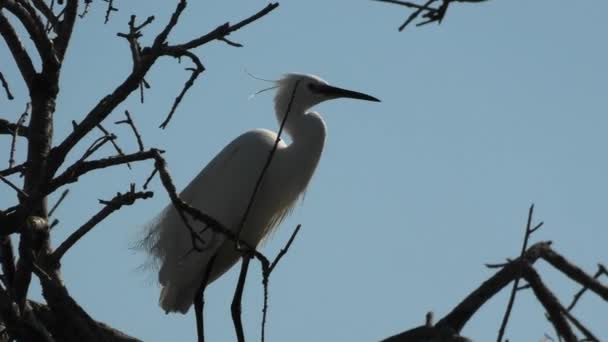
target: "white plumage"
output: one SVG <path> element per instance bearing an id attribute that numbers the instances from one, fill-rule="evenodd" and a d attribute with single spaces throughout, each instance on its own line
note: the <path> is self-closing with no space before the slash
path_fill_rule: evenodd
<path id="1" fill-rule="evenodd" d="M 330 86 L 320 78 L 311 75 L 289 74 L 276 82 L 275 111 L 280 125 L 294 94 L 293 99 L 284 130 L 291 138 L 292 142 L 288 145 L 281 140 L 261 183 L 241 233 L 241 238 L 254 247 L 279 224 L 305 190 L 315 170 L 323 149 L 326 132 L 325 125 L 320 115 L 314 112 L 307 112 L 311 107 L 326 100 L 342 97 L 347 97 L 379 102 L 371 96 Z M 156 263 L 160 266 L 158 278 L 161 288 L 159 304 L 167 312 L 187 312 L 201 283 L 212 255 L 217 254 L 210 274 L 209 283 L 221 276 L 239 260 L 240 254 L 234 250 L 234 243 L 208 228 L 200 235 L 205 244 L 202 252 L 193 250 L 191 235 L 173 205 L 169 204 L 150 226 L 142 243 Z M 200 172 L 179 195 L 183 200 L 219 221 L 230 230 L 237 231 L 256 184 L 276 139 L 276 133 L 263 129 L 256 129 L 243 134 L 231 142 Z M 199 231 L 203 231 L 204 225 L 191 219 L 191 224 Z"/>

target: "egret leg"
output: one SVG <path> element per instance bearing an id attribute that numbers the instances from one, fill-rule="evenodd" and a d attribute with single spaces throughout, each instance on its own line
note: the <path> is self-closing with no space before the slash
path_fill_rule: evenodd
<path id="1" fill-rule="evenodd" d="M 210 260 L 206 271 L 204 275 L 200 286 L 194 298 L 194 303 L 197 328 L 198 342 L 204 342 L 204 322 L 203 318 L 204 296 L 204 292 L 208 283 L 212 268 L 217 254 L 210 259 Z"/>
<path id="2" fill-rule="evenodd" d="M 249 254 L 245 253 L 242 257 L 242 262 L 241 269 L 231 307 L 231 311 L 237 337 L 238 342 L 243 342 L 245 341 L 241 318 L 241 305 L 242 295 L 244 288 L 247 273 L 249 264 L 251 257 Z"/>

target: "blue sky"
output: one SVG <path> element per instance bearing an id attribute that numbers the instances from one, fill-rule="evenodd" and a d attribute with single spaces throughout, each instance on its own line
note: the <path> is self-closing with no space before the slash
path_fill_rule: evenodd
<path id="1" fill-rule="evenodd" d="M 315 73 L 332 84 L 369 93 L 383 100 L 381 104 L 342 100 L 325 103 L 316 108 L 325 118 L 329 132 L 324 155 L 303 202 L 283 224 L 282 228 L 262 250 L 270 256 L 277 253 L 298 223 L 304 228 L 271 279 L 268 341 L 377 340 L 420 324 L 430 309 L 440 318 L 494 272 L 483 265 L 517 255 L 529 204 L 536 203 L 536 219 L 546 223 L 532 240 L 553 239 L 555 248 L 589 272 L 595 272 L 596 262 L 607 262 L 608 132 L 606 19 L 608 2 L 596 0 L 578 6 L 550 1 L 491 1 L 477 5 L 454 4 L 443 24 L 396 31 L 409 12 L 399 7 L 367 1 L 284 1 L 272 14 L 229 37 L 246 45 L 239 50 L 217 41 L 196 50 L 207 69 L 190 91 L 166 131 L 157 129 L 189 74 L 173 59 L 160 60 L 147 78 L 152 85 L 142 106 L 135 93 L 110 118 L 105 126 L 120 135 L 121 147 L 132 152 L 138 148 L 127 126 L 113 126 L 127 108 L 142 131 L 145 146 L 163 148 L 176 184 L 181 188 L 229 141 L 249 128 L 277 129 L 269 92 L 249 100 L 249 95 L 268 85 L 248 76 L 243 69 L 272 80 L 287 72 Z M 156 179 L 154 197 L 120 211 L 98 226 L 64 257 L 62 272 L 69 290 L 92 316 L 146 341 L 195 340 L 194 315 L 165 315 L 157 305 L 158 293 L 153 276 L 137 270 L 144 257 L 129 249 L 144 224 L 169 202 Z M 131 3 L 120 0 L 109 24 L 103 26 L 104 4 L 95 2 L 88 17 L 80 21 L 66 59 L 56 115 L 56 141 L 60 141 L 78 119 L 126 76 L 131 67 L 128 45 L 114 34 L 125 31 L 129 15 L 136 11 L 142 19 L 153 14 L 157 20 L 143 33 L 146 43 L 159 31 L 174 7 L 174 1 Z M 134 182 L 141 185 L 153 167 L 150 162 L 138 164 L 131 172 L 125 166 L 84 176 L 55 215 L 62 221 L 54 230 L 52 242 L 56 245 L 100 208 L 97 198 L 108 199 Z M 170 41 L 179 43 L 204 33 L 227 20 L 236 21 L 267 5 L 262 1 L 191 1 Z M 237 273 L 232 271 L 212 285 L 207 292 L 206 325 L 209 341 L 227 341 L 235 339 L 229 309 Z M 554 332 L 530 291 L 519 294 L 506 335 L 513 341 L 534 341 Z M 502 291 L 469 322 L 462 333 L 480 342 L 495 339 L 509 292 Z M 262 291 L 258 265 L 250 271 L 243 306 L 246 333 L 251 341 L 259 337 Z M 586 295 L 575 312 L 603 340 L 608 338 L 608 308 L 597 296 Z M 578 287 L 541 262 L 538 268 L 547 285 L 567 304 Z M 16 101 L 1 100 L 2 116 L 15 121 L 26 103 L 23 85 L 12 81 Z M 0 44 L 1 70 L 9 80 L 17 78 L 4 45 Z M 14 195 L 6 188 L 0 192 L 0 205 L 13 205 Z M 0 153 L 0 161 L 8 160 L 8 148 Z M 108 147 L 96 156 L 113 154 Z M 23 158 L 25 147 L 18 145 L 19 156 Z M 33 287 L 33 297 L 39 298 L 38 287 Z"/>

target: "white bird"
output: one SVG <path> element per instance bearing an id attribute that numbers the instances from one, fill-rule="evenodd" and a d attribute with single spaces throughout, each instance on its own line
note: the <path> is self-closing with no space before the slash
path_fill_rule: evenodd
<path id="1" fill-rule="evenodd" d="M 280 126 L 287 112 L 284 130 L 291 138 L 291 144 L 280 141 L 258 189 L 248 216 L 242 228 L 240 238 L 252 246 L 257 246 L 283 219 L 306 189 L 320 159 L 326 135 L 326 126 L 319 113 L 307 110 L 323 101 L 340 98 L 349 98 L 380 102 L 376 98 L 365 94 L 331 86 L 325 81 L 313 75 L 288 74 L 276 82 L 275 111 Z M 166 312 L 188 312 L 211 259 L 216 254 L 209 276 L 208 283 L 213 282 L 234 265 L 241 258 L 232 241 L 209 229 L 204 230 L 204 225 L 191 220 L 205 243 L 201 251 L 193 250 L 191 235 L 175 208 L 170 203 L 149 227 L 142 243 L 152 258 L 160 267 L 158 277 L 161 288 L 159 304 Z M 214 218 L 233 232 L 237 232 L 259 177 L 277 138 L 277 134 L 267 129 L 257 129 L 242 134 L 225 147 L 187 186 L 180 195 L 183 200 Z M 286 112 L 291 101 L 291 109 Z"/>

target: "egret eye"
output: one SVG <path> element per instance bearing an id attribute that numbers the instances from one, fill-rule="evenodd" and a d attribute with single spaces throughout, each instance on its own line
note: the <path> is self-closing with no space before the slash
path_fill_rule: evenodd
<path id="1" fill-rule="evenodd" d="M 311 92 L 316 93 L 319 91 L 319 90 L 316 84 L 312 83 L 308 83 L 307 86 L 307 87 Z"/>

